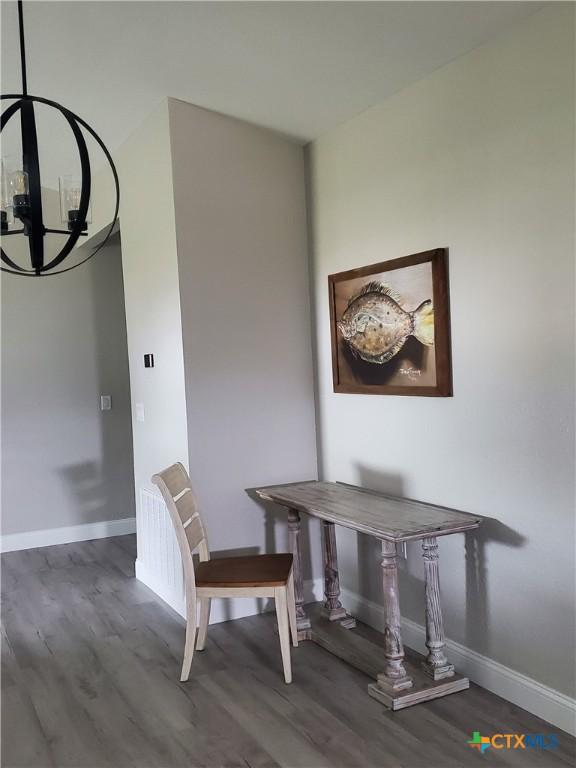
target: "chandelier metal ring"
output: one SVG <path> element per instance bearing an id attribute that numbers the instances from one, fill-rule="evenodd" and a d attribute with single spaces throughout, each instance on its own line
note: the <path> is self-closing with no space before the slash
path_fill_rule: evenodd
<path id="1" fill-rule="evenodd" d="M 58 110 L 68 122 L 76 141 L 82 172 L 82 186 L 78 218 L 74 221 L 69 232 L 44 227 L 42 219 L 42 208 L 39 190 L 30 189 L 30 201 L 31 211 L 36 220 L 33 224 L 39 237 L 43 238 L 45 234 L 69 234 L 68 240 L 55 258 L 45 265 L 38 265 L 32 269 L 26 269 L 18 265 L 0 247 L 0 259 L 11 268 L 0 267 L 2 271 L 25 276 L 44 276 L 61 274 L 77 267 L 89 260 L 103 247 L 115 228 L 118 217 L 120 198 L 120 190 L 117 170 L 110 153 L 102 140 L 86 121 L 62 105 L 50 99 L 24 94 L 2 94 L 0 100 L 16 100 L 2 114 L 0 121 L 0 133 L 4 128 L 9 120 L 21 110 L 27 111 L 26 103 L 36 102 Z M 103 240 L 88 256 L 72 266 L 65 269 L 55 270 L 58 265 L 67 257 L 76 244 L 82 233 L 83 221 L 87 213 L 91 182 L 91 170 L 87 147 L 82 132 L 82 128 L 90 134 L 102 151 L 110 167 L 114 179 L 115 197 L 114 215 Z M 23 114 L 24 121 L 28 117 L 28 126 L 33 125 L 30 138 L 36 162 L 38 162 L 37 141 L 34 118 Z M 22 234 L 19 230 L 2 233 L 5 235 Z"/>
<path id="2" fill-rule="evenodd" d="M 0 133 L 14 115 L 20 114 L 22 149 L 22 170 L 11 175 L 10 185 L 17 183 L 19 190 L 8 199 L 5 181 L 4 168 L 2 169 L 1 230 L 2 237 L 23 234 L 28 238 L 31 270 L 19 265 L 0 246 L 0 271 L 25 276 L 44 276 L 61 274 L 76 268 L 90 259 L 104 246 L 115 228 L 118 218 L 120 195 L 118 174 L 110 153 L 101 139 L 88 123 L 70 110 L 55 101 L 43 97 L 33 96 L 28 93 L 24 34 L 23 1 L 18 0 L 19 39 L 22 77 L 22 93 L 0 95 L 0 99 L 15 101 L 0 115 Z M 42 193 L 35 112 L 35 104 L 41 104 L 56 110 L 64 117 L 74 136 L 80 160 L 81 180 L 73 192 L 73 205 L 67 206 L 67 230 L 46 227 L 43 220 Z M 67 268 L 56 269 L 71 252 L 81 236 L 88 234 L 88 215 L 90 204 L 92 176 L 89 155 L 83 130 L 87 132 L 96 142 L 104 154 L 112 172 L 116 197 L 113 217 L 103 239 L 89 255 Z M 44 239 L 46 234 L 67 235 L 67 240 L 55 257 L 45 264 L 44 259 Z M 22 221 L 23 229 L 9 229 L 12 215 Z M 61 208 L 66 197 L 66 187 L 60 187 Z"/>

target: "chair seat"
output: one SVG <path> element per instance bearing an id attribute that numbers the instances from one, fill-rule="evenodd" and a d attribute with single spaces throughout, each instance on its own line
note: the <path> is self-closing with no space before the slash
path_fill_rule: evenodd
<path id="1" fill-rule="evenodd" d="M 263 555 L 246 556 L 216 559 L 200 562 L 195 570 L 196 587 L 223 587 L 231 588 L 273 586 L 284 586 L 287 582 L 292 565 L 292 554 L 267 554 Z"/>

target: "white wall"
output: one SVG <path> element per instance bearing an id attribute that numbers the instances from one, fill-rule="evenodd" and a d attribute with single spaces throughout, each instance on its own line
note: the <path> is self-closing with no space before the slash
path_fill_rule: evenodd
<path id="1" fill-rule="evenodd" d="M 188 450 L 180 304 L 168 115 L 167 102 L 159 106 L 119 150 L 115 156 L 122 192 L 120 216 L 131 393 L 138 545 L 137 576 L 165 596 L 163 582 L 168 578 L 181 589 L 181 573 L 179 560 L 174 561 L 175 545 L 169 523 L 154 505 L 155 486 L 151 482 L 152 475 L 178 460 L 187 461 Z M 101 173 L 97 178 L 96 200 L 100 200 L 102 209 L 110 208 L 108 195 L 111 191 Z M 144 368 L 144 356 L 147 352 L 154 355 L 155 367 Z M 163 547 L 170 545 L 170 563 Z M 145 420 L 136 417 L 140 405 Z"/>
<path id="2" fill-rule="evenodd" d="M 286 524 L 281 515 L 269 515 L 245 491 L 253 486 L 317 476 L 307 254 L 303 148 L 269 132 L 174 100 L 167 100 L 130 137 L 115 155 L 122 191 L 120 217 L 131 384 L 138 539 L 137 576 L 178 610 L 183 611 L 181 565 L 170 521 L 150 477 L 176 460 L 188 464 L 209 533 L 211 550 L 271 551 L 286 549 Z M 253 612 L 260 607 L 253 602 L 223 613 L 215 606 L 214 619 Z M 94 198 L 104 210 L 111 191 L 99 174 Z M 155 368 L 144 369 L 143 355 L 154 353 Z M 314 556 L 319 563 L 319 533 L 315 526 Z M 137 403 L 143 405 L 145 421 L 137 420 Z M 312 577 L 310 558 L 305 557 L 306 577 Z"/>
<path id="3" fill-rule="evenodd" d="M 488 517 L 477 537 L 469 538 L 467 562 L 463 535 L 441 540 L 441 580 L 448 637 L 564 693 L 574 695 L 574 6 L 553 3 L 502 38 L 454 62 L 314 142 L 310 152 L 311 199 L 314 227 L 314 269 L 318 362 L 318 426 L 322 451 L 321 474 L 327 479 L 351 482 L 465 510 Z M 333 394 L 332 389 L 327 274 L 437 247 L 449 246 L 454 396 L 447 399 Z M 381 599 L 377 548 L 371 541 L 338 531 L 343 585 L 378 603 Z M 423 623 L 423 576 L 418 547 L 411 544 L 401 586 L 402 611 L 411 619 Z"/>
<path id="4" fill-rule="evenodd" d="M 150 479 L 152 475 L 187 454 L 187 438 L 181 322 L 167 104 L 163 103 L 123 145 L 116 158 L 122 191 L 121 215 L 122 252 L 131 386 L 136 489 L 156 489 Z M 145 369 L 143 355 L 148 353 L 154 354 L 155 368 Z M 145 421 L 137 421 L 136 403 L 142 403 Z"/>
<path id="5" fill-rule="evenodd" d="M 286 551 L 286 520 L 280 509 L 265 518 L 263 506 L 246 495 L 245 488 L 317 477 L 307 249 L 303 148 L 270 131 L 176 100 L 169 100 L 170 122 L 187 400 L 190 470 L 201 502 L 213 550 L 259 547 L 260 551 Z M 316 575 L 320 574 L 319 530 L 313 525 L 312 557 L 317 562 Z M 305 577 L 312 575 L 309 557 L 305 557 Z"/>
<path id="6" fill-rule="evenodd" d="M 2 530 L 4 547 L 37 546 L 60 539 L 32 537 L 31 532 L 134 517 L 132 444 L 130 420 L 130 399 L 120 247 L 118 241 L 104 248 L 91 262 L 58 277 L 28 278 L 2 274 Z M 112 395 L 112 411 L 100 411 L 100 394 Z M 97 529 L 90 528 L 93 537 Z"/>

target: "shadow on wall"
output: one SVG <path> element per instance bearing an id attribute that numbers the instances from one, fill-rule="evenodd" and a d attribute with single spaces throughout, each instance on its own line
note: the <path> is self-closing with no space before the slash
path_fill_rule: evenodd
<path id="1" fill-rule="evenodd" d="M 89 276 L 94 334 L 93 351 L 99 394 L 112 396 L 112 408 L 108 411 L 100 411 L 99 396 L 93 406 L 97 412 L 100 434 L 99 462 L 87 462 L 63 468 L 62 474 L 81 507 L 80 512 L 94 520 L 111 520 L 135 517 L 135 507 L 130 388 L 120 235 L 116 233 L 93 259 L 80 269 L 87 269 Z"/>
<path id="2" fill-rule="evenodd" d="M 259 505 L 263 512 L 265 533 L 265 553 L 285 552 L 290 551 L 287 532 L 287 518 L 288 510 L 272 502 L 265 501 L 256 494 L 256 489 L 251 488 L 245 490 L 249 497 Z M 306 592 L 308 583 L 312 578 L 312 560 L 310 548 L 309 516 L 301 513 L 300 520 L 300 538 L 301 570 L 304 583 L 305 601 L 310 602 L 313 598 L 312 594 Z M 285 543 L 278 548 L 278 536 L 277 525 L 280 521 L 280 529 L 285 535 Z"/>
<path id="3" fill-rule="evenodd" d="M 107 509 L 111 519 L 135 517 L 134 468 L 130 386 L 126 321 L 120 232 L 111 237 L 107 245 L 96 255 L 92 265 L 92 302 L 96 340 L 95 354 L 99 379 L 100 394 L 112 394 L 112 410 L 100 413 L 102 476 L 107 496 Z"/>
<path id="4" fill-rule="evenodd" d="M 381 546 L 380 541 L 370 536 L 357 533 L 358 585 L 361 595 L 378 604 L 382 605 L 382 592 L 380 567 L 381 559 Z M 357 475 L 360 486 L 381 493 L 394 496 L 403 496 L 404 488 L 404 481 L 401 475 L 379 471 L 357 464 Z M 405 583 L 411 576 L 407 571 L 399 569 L 400 588 L 403 592 L 412 588 Z"/>
<path id="5" fill-rule="evenodd" d="M 523 546 L 526 540 L 522 535 L 495 519 L 483 516 L 483 522 L 478 529 L 465 534 L 466 582 L 465 644 L 482 653 L 489 651 L 490 637 L 486 567 L 486 544 L 493 542 L 516 548 Z M 358 533 L 357 545 L 359 569 L 358 582 L 361 595 L 379 604 L 382 600 L 381 579 L 377 580 L 377 593 L 375 589 L 376 580 L 374 576 L 381 561 L 380 541 Z M 404 481 L 401 475 L 377 471 L 358 464 L 357 469 L 360 486 L 386 495 L 404 496 Z M 407 571 L 405 560 L 399 559 L 400 598 L 402 604 L 402 595 L 410 595 L 411 603 L 419 606 L 418 612 L 423 622 L 425 606 L 424 599 L 424 580 Z M 442 562 L 440 568 L 442 578 Z"/>
<path id="6" fill-rule="evenodd" d="M 78 524 L 110 520 L 107 483 L 104 477 L 101 463 L 96 461 L 86 461 L 58 468 L 58 472 L 65 486 L 71 495 L 77 514 Z"/>
<path id="7" fill-rule="evenodd" d="M 488 598 L 486 578 L 486 544 L 490 542 L 498 543 L 508 547 L 518 548 L 524 545 L 526 538 L 514 530 L 497 520 L 489 517 L 483 517 L 483 521 L 480 527 L 476 530 L 465 534 L 466 575 L 466 645 L 480 651 L 488 654 L 490 642 L 488 622 Z"/>
<path id="8" fill-rule="evenodd" d="M 73 502 L 78 523 L 100 522 L 135 517 L 135 506 L 130 391 L 122 267 L 119 235 L 115 235 L 93 260 L 78 268 L 83 271 L 89 293 L 86 297 L 85 312 L 92 312 L 92 335 L 86 342 L 89 352 L 93 356 L 96 379 L 93 383 L 86 406 L 90 419 L 90 429 L 99 430 L 99 434 L 92 444 L 96 446 L 93 458 L 59 468 L 58 472 Z M 99 397 L 104 394 L 112 396 L 112 410 L 101 412 Z"/>

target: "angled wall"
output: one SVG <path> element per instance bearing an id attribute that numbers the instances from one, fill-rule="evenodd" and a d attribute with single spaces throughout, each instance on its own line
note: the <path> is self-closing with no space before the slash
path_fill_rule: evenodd
<path id="1" fill-rule="evenodd" d="M 317 477 L 306 231 L 303 148 L 271 131 L 176 100 L 169 100 L 170 131 L 183 334 L 188 423 L 190 472 L 200 497 L 213 550 L 257 548 L 261 551 L 286 550 L 286 522 L 282 514 L 269 514 L 244 491 L 250 487 Z M 319 562 L 318 530 L 313 526 L 313 557 Z M 306 577 L 311 578 L 312 570 L 308 561 Z"/>

